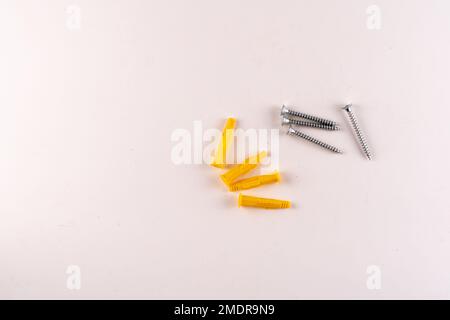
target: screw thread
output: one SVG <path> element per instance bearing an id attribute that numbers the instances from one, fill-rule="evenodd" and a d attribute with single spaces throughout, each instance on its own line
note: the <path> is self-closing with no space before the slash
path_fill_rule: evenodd
<path id="1" fill-rule="evenodd" d="M 323 148 L 324 148 L 336 153 L 341 153 L 343 152 L 339 149 L 326 143 L 319 140 L 304 133 L 294 129 L 291 127 L 290 126 L 288 133 L 288 134 L 295 135 L 310 142 L 320 146 Z"/>
<path id="2" fill-rule="evenodd" d="M 348 116 L 354 131 L 358 139 L 360 145 L 364 153 L 369 160 L 371 160 L 372 156 L 368 145 L 364 135 L 361 129 L 354 113 L 351 109 L 347 108 L 345 110 Z"/>
<path id="3" fill-rule="evenodd" d="M 340 127 L 336 125 L 328 125 L 321 123 L 315 122 L 311 122 L 298 120 L 292 119 L 287 119 L 289 120 L 289 124 L 293 124 L 293 125 L 309 127 L 322 129 L 327 130 L 335 131 L 340 130 Z"/>
<path id="4" fill-rule="evenodd" d="M 317 122 L 325 125 L 332 126 L 337 126 L 337 123 L 333 121 L 315 116 L 308 114 L 296 111 L 289 109 L 286 110 L 286 111 L 289 115 L 298 117 L 303 118 L 308 120 Z"/>

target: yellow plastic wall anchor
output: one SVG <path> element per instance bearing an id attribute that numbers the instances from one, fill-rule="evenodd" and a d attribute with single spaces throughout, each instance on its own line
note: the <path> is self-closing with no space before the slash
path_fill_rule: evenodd
<path id="1" fill-rule="evenodd" d="M 238 200 L 238 206 L 253 207 L 269 209 L 282 209 L 288 208 L 292 207 L 290 201 L 274 199 L 256 197 L 252 196 L 244 195 L 240 192 Z"/>
<path id="2" fill-rule="evenodd" d="M 266 175 L 260 175 L 241 180 L 240 180 L 229 185 L 229 190 L 232 191 L 237 191 L 255 188 L 262 185 L 278 182 L 280 181 L 280 173 L 277 171 L 272 174 Z"/>
<path id="3" fill-rule="evenodd" d="M 232 168 L 225 173 L 220 176 L 224 183 L 228 186 L 238 178 L 238 177 L 243 175 L 256 168 L 260 164 L 261 160 L 267 156 L 267 151 L 262 151 L 256 155 L 248 157 L 243 163 L 236 166 Z"/>
<path id="4" fill-rule="evenodd" d="M 217 148 L 214 159 L 211 164 L 212 166 L 220 168 L 226 168 L 226 161 L 227 151 L 232 144 L 234 137 L 234 130 L 236 123 L 236 118 L 228 118 L 222 132 L 222 136 Z"/>

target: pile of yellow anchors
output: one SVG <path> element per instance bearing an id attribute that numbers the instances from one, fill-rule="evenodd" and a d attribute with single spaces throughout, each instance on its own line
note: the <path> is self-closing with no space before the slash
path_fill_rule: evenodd
<path id="1" fill-rule="evenodd" d="M 280 181 L 280 175 L 278 171 L 268 175 L 259 175 L 244 179 L 238 180 L 237 179 L 247 173 L 256 168 L 267 155 L 267 151 L 262 151 L 255 155 L 248 157 L 243 163 L 236 165 L 220 176 L 222 180 L 231 192 L 255 188 L 259 186 Z M 214 160 L 211 164 L 212 166 L 223 169 L 227 167 L 226 159 L 227 151 L 231 145 L 234 139 L 234 130 L 236 123 L 236 119 L 232 118 L 228 118 L 222 133 L 222 136 L 215 154 Z M 238 206 L 255 207 L 269 209 L 279 209 L 290 208 L 291 204 L 290 201 L 250 196 L 239 193 Z"/>

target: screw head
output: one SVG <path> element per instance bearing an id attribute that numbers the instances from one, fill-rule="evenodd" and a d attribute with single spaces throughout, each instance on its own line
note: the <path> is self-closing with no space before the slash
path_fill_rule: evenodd
<path id="1" fill-rule="evenodd" d="M 282 125 L 287 125 L 291 123 L 290 121 L 291 120 L 285 117 L 282 117 L 281 122 Z"/>
<path id="2" fill-rule="evenodd" d="M 286 106 L 284 105 L 282 105 L 280 115 L 283 116 L 288 113 L 288 110 Z"/>
<path id="3" fill-rule="evenodd" d="M 343 106 L 343 111 L 344 109 L 347 113 L 348 112 L 352 111 L 352 104 L 347 104 L 344 108 Z"/>
<path id="4" fill-rule="evenodd" d="M 293 134 L 294 132 L 295 134 L 295 129 L 292 128 L 292 126 L 289 126 L 287 133 L 289 135 Z"/>

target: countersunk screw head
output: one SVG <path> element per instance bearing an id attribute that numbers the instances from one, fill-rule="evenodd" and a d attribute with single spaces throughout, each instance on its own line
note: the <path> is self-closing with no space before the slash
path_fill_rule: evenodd
<path id="1" fill-rule="evenodd" d="M 282 117 L 281 124 L 283 125 L 287 125 L 291 123 L 290 119 L 286 118 L 287 117 Z"/>
<path id="2" fill-rule="evenodd" d="M 291 127 L 293 126 L 289 126 L 287 133 L 289 135 L 293 134 L 297 131 Z"/>
<path id="3" fill-rule="evenodd" d="M 287 114 L 288 114 L 289 110 L 288 109 L 285 105 L 282 105 L 281 111 L 280 115 L 283 116 Z"/>
<path id="4" fill-rule="evenodd" d="M 351 112 L 352 110 L 352 104 L 347 104 L 344 108 L 343 106 L 343 110 L 345 110 L 347 112 Z"/>

